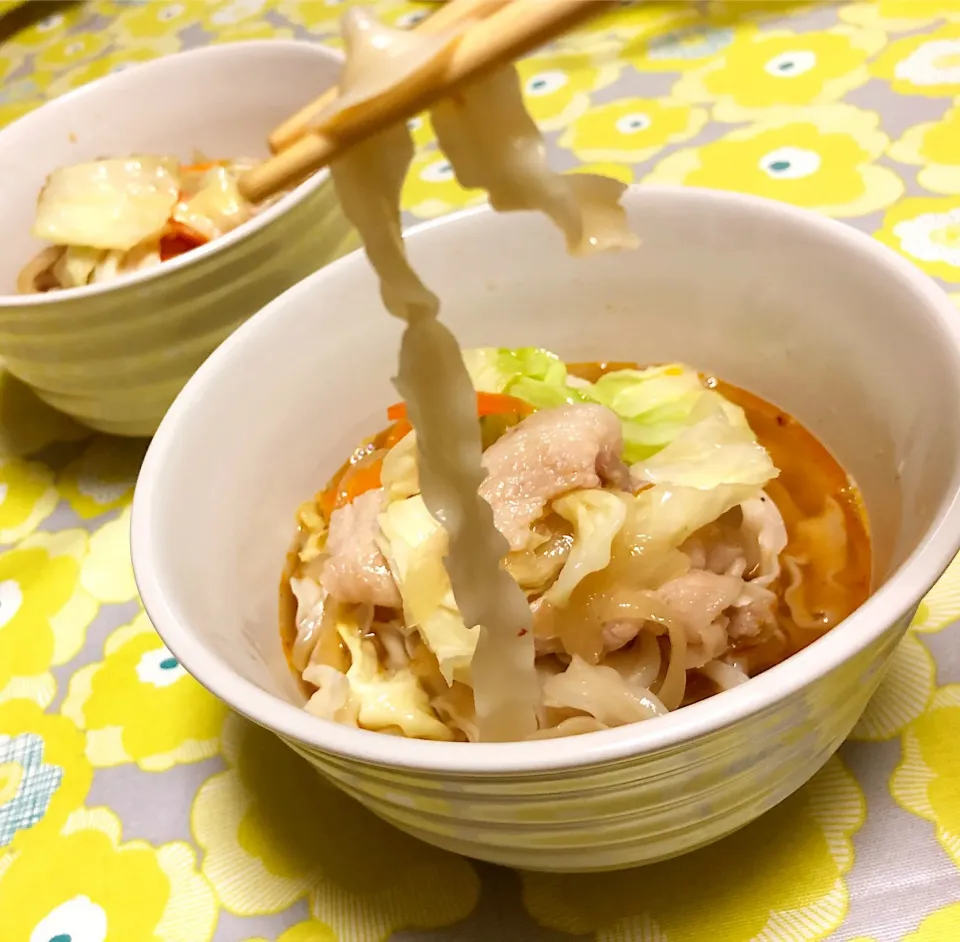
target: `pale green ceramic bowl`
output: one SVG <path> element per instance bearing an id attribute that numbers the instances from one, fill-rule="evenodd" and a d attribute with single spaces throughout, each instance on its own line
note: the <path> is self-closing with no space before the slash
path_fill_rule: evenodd
<path id="1" fill-rule="evenodd" d="M 638 251 L 580 260 L 566 257 L 560 236 L 537 216 L 474 211 L 419 228 L 408 238 L 413 261 L 443 301 L 443 315 L 464 345 L 542 345 L 574 360 L 687 361 L 774 401 L 815 431 L 857 479 L 871 518 L 876 564 L 876 593 L 860 610 L 806 650 L 740 687 L 656 720 L 578 738 L 502 745 L 411 741 L 335 725 L 308 715 L 281 653 L 277 625 L 277 589 L 297 505 L 319 488 L 361 437 L 382 426 L 401 327 L 382 311 L 376 283 L 362 254 L 342 259 L 287 292 L 235 333 L 201 368 L 168 413 L 146 457 L 135 494 L 132 539 L 135 574 L 149 615 L 171 650 L 200 682 L 236 709 L 277 733 L 340 787 L 396 826 L 441 847 L 504 864 L 541 870 L 600 870 L 656 861 L 700 847 L 754 820 L 809 779 L 833 753 L 861 715 L 921 598 L 948 565 L 960 542 L 960 324 L 950 301 L 929 279 L 881 245 L 849 227 L 772 202 L 706 190 L 641 188 L 630 191 L 625 202 L 643 243 Z"/>
<path id="2" fill-rule="evenodd" d="M 171 153 L 188 160 L 196 149 L 215 157 L 263 156 L 269 130 L 337 79 L 341 61 L 338 55 L 309 42 L 253 41 L 198 49 L 128 68 L 54 100 L 0 132 L 0 209 L 5 236 L 0 256 L 0 353 L 8 369 L 51 405 L 98 430 L 126 435 L 150 435 L 182 386 L 213 349 L 251 314 L 309 273 L 357 245 L 336 200 L 328 173 L 317 174 L 267 211 L 225 237 L 160 266 L 111 283 L 31 296 L 15 295 L 16 273 L 43 245 L 30 236 L 37 196 L 48 173 L 57 167 L 99 157 L 146 153 Z"/>

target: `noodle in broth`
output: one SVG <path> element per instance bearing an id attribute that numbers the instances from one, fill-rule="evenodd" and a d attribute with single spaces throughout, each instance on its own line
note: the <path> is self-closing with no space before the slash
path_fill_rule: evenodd
<path id="1" fill-rule="evenodd" d="M 648 719 L 740 683 L 804 645 L 852 611 L 869 590 L 869 546 L 851 485 L 828 453 L 794 421 L 750 396 L 677 367 L 638 378 L 632 364 L 617 372 L 602 364 L 575 365 L 547 403 L 538 399 L 563 365 L 540 350 L 547 373 L 524 376 L 526 395 L 480 390 L 452 333 L 438 320 L 439 302 L 407 261 L 400 227 L 399 194 L 414 152 L 409 130 L 398 125 L 354 147 L 330 167 L 344 211 L 361 234 L 388 312 L 406 322 L 395 384 L 406 404 L 407 416 L 360 448 L 318 499 L 300 509 L 300 532 L 280 591 L 284 644 L 292 664 L 307 686 L 311 713 L 351 725 L 418 738 L 499 741 L 575 734 Z M 572 254 L 637 247 L 619 202 L 624 185 L 596 175 L 558 175 L 546 165 L 544 143 L 523 105 L 516 72 L 500 70 L 434 107 L 431 117 L 440 143 L 461 185 L 486 188 L 495 210 L 541 210 L 563 231 Z M 346 61 L 337 100 L 322 121 L 335 130 L 338 114 L 408 84 L 430 81 L 457 35 L 426 37 L 382 27 L 360 8 L 345 16 Z M 685 387 L 656 428 L 624 421 L 599 388 L 606 381 Z M 798 442 L 764 434 L 775 427 L 805 437 L 808 454 L 824 467 L 811 490 L 774 480 Z M 706 433 L 728 462 L 709 482 L 682 449 Z M 536 490 L 511 463 L 510 444 L 546 460 Z M 563 469 L 565 448 L 548 448 L 550 436 L 594 448 L 584 467 Z M 594 392 L 578 393 L 578 380 Z"/>

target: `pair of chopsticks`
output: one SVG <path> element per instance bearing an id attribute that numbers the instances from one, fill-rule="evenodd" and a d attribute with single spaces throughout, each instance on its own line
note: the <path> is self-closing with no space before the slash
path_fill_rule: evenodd
<path id="1" fill-rule="evenodd" d="M 336 133 L 327 132 L 315 121 L 336 99 L 336 88 L 328 91 L 275 129 L 268 139 L 275 156 L 246 172 L 238 181 L 242 195 L 252 202 L 259 202 L 292 185 L 331 162 L 356 143 L 425 110 L 460 87 L 524 55 L 615 5 L 611 0 L 451 0 L 416 27 L 417 32 L 435 36 L 447 31 L 462 31 L 437 82 L 427 88 L 410 87 L 406 94 L 372 99 L 359 108 L 338 116 Z"/>

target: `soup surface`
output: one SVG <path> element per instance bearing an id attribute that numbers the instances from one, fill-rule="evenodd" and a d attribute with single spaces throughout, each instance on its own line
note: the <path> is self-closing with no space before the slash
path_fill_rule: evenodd
<path id="1" fill-rule="evenodd" d="M 634 363 L 563 363 L 544 350 L 465 351 L 475 388 L 488 478 L 480 488 L 510 548 L 503 565 L 525 593 L 533 615 L 536 673 L 541 693 L 536 737 L 576 734 L 646 720 L 738 685 L 810 644 L 861 605 L 870 593 L 871 553 L 867 522 L 856 486 L 824 446 L 792 416 L 744 390 L 676 364 L 641 369 Z M 429 515 L 418 493 L 415 440 L 402 403 L 387 411 L 392 424 L 360 445 L 322 490 L 303 505 L 280 587 L 280 636 L 287 659 L 303 687 L 309 711 L 327 719 L 393 734 L 445 740 L 477 740 L 470 671 L 477 630 L 460 619 L 443 566 L 447 549 L 444 529 Z"/>

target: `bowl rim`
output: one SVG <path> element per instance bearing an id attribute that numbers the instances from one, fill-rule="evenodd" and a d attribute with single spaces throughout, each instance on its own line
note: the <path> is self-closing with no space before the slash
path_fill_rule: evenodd
<path id="1" fill-rule="evenodd" d="M 34 294 L 0 293 L 0 308 L 46 307 L 91 298 L 130 288 L 138 288 L 158 279 L 200 264 L 213 256 L 226 252 L 272 224 L 324 185 L 329 177 L 329 170 L 325 168 L 313 174 L 271 206 L 230 232 L 152 268 L 129 273 L 113 281 Z M 223 44 L 197 47 L 136 64 L 120 72 L 111 73 L 80 86 L 50 100 L 0 130 L 0 138 L 16 129 L 29 131 L 29 125 L 45 120 L 39 116 L 56 107 L 68 107 L 82 97 L 100 94 L 106 87 L 124 82 L 131 72 L 163 71 L 186 58 L 220 59 L 265 53 L 282 53 L 284 49 L 309 50 L 310 54 L 343 64 L 343 53 L 319 43 L 297 39 L 256 39 Z"/>
<path id="2" fill-rule="evenodd" d="M 321 284 L 341 267 L 357 263 L 353 252 L 304 279 L 264 307 L 218 347 L 186 385 L 165 416 L 147 452 L 135 488 L 131 525 L 131 548 L 135 578 L 145 610 L 168 648 L 203 686 L 252 721 L 302 745 L 351 762 L 437 775 L 527 775 L 612 763 L 677 747 L 717 732 L 792 697 L 869 646 L 920 601 L 946 569 L 960 547 L 960 467 L 955 473 L 938 505 L 935 518 L 909 555 L 857 611 L 808 647 L 741 686 L 646 723 L 639 723 L 574 737 L 506 743 L 446 743 L 393 737 L 316 718 L 238 675 L 196 638 L 165 597 L 162 567 L 156 566 L 152 537 L 154 515 L 163 511 L 151 497 L 169 457 L 178 447 L 180 425 L 189 421 L 193 406 L 220 371 L 228 368 L 234 348 L 256 342 L 259 332 L 275 313 L 297 297 L 322 293 Z M 960 320 L 950 299 L 926 274 L 873 238 L 839 221 L 761 197 L 695 187 L 632 185 L 631 197 L 655 193 L 682 200 L 708 201 L 747 206 L 813 232 L 843 248 L 874 256 L 876 262 L 910 285 L 924 314 L 933 318 L 949 343 L 958 374 L 960 370 Z M 420 224 L 404 233 L 411 239 L 439 227 L 465 225 L 474 217 L 494 211 L 483 205 Z"/>

